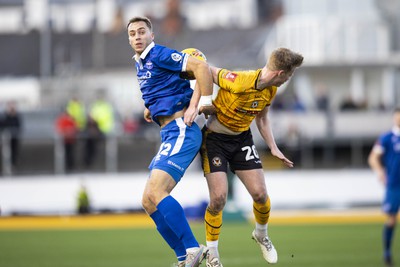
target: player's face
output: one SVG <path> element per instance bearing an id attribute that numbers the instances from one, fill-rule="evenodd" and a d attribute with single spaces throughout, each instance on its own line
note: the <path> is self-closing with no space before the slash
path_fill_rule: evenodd
<path id="1" fill-rule="evenodd" d="M 273 82 L 273 86 L 274 85 L 278 87 L 280 86 L 290 79 L 294 72 L 294 70 L 290 72 L 278 71 L 277 72 Z"/>
<path id="2" fill-rule="evenodd" d="M 393 118 L 394 124 L 398 127 L 400 127 L 400 112 L 395 112 Z"/>
<path id="3" fill-rule="evenodd" d="M 139 21 L 129 24 L 128 29 L 129 43 L 135 52 L 140 55 L 145 49 L 153 40 L 154 39 L 154 35 L 147 26 L 145 22 Z"/>

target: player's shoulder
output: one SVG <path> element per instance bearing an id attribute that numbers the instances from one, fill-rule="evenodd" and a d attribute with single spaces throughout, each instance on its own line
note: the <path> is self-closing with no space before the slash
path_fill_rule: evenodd
<path id="1" fill-rule="evenodd" d="M 169 49 L 166 47 L 158 44 L 154 44 L 156 45 L 151 49 L 150 53 L 151 55 L 156 57 L 161 54 L 167 52 Z"/>
<path id="2" fill-rule="evenodd" d="M 380 136 L 380 140 L 385 141 L 391 141 L 394 134 L 393 131 L 385 131 L 387 132 L 383 132 Z"/>
<path id="3" fill-rule="evenodd" d="M 228 81 L 235 82 L 235 81 L 237 78 L 242 79 L 254 78 L 258 77 L 259 74 L 261 70 L 234 70 L 224 69 L 220 69 L 218 73 L 221 79 L 227 80 Z"/>
<path id="4" fill-rule="evenodd" d="M 182 61 L 180 60 L 186 55 L 176 50 L 165 46 L 159 45 L 155 45 L 153 49 L 152 50 L 152 56 L 153 60 L 157 61 L 167 60 L 172 58 L 175 61 Z"/>
<path id="5" fill-rule="evenodd" d="M 152 50 L 152 51 L 154 54 L 158 54 L 167 53 L 165 54 L 177 53 L 181 54 L 180 52 L 176 50 L 169 47 L 157 44 L 156 44 Z"/>

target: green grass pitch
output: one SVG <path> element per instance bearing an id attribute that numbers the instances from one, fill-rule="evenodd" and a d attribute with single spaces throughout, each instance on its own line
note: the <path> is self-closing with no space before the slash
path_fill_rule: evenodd
<path id="1" fill-rule="evenodd" d="M 174 254 L 163 241 L 154 228 L 137 228 L 133 229 L 83 230 L 4 230 L 0 231 L 0 267 L 6 267 L 169 267 L 175 260 Z M 278 251 L 280 261 L 274 266 L 319 267 L 376 267 L 383 266 L 381 252 L 381 239 L 382 225 L 377 223 L 364 223 L 360 224 L 319 224 L 297 225 L 270 225 L 269 230 L 270 235 Z M 269 266 L 263 259 L 259 248 L 251 238 L 252 224 L 244 222 L 240 223 L 226 222 L 223 227 L 220 239 L 220 251 L 222 262 L 225 267 L 236 267 L 243 266 L 250 267 Z M 194 232 L 200 242 L 205 243 L 204 231 L 202 223 L 191 223 Z M 394 240 L 395 262 L 400 263 L 400 232 Z"/>

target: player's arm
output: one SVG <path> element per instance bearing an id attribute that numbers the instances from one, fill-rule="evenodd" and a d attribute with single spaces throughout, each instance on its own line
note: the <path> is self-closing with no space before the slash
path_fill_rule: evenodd
<path id="1" fill-rule="evenodd" d="M 255 117 L 257 127 L 262 137 L 270 149 L 271 150 L 271 154 L 281 160 L 285 165 L 289 167 L 293 167 L 293 162 L 286 158 L 284 155 L 277 146 L 274 137 L 271 126 L 270 121 L 268 117 L 269 106 L 267 106 Z"/>
<path id="2" fill-rule="evenodd" d="M 219 86 L 219 81 L 218 77 L 219 73 L 221 70 L 221 68 L 215 67 L 214 66 L 210 66 L 210 69 L 212 74 L 213 82 L 217 85 Z"/>
<path id="3" fill-rule="evenodd" d="M 375 144 L 370 153 L 368 157 L 368 163 L 370 167 L 376 174 L 377 175 L 379 180 L 384 184 L 386 184 L 386 178 L 385 169 L 381 162 L 381 158 L 383 153 L 382 147 L 378 144 Z"/>
<path id="4" fill-rule="evenodd" d="M 151 123 L 152 121 L 150 110 L 147 108 L 145 108 L 144 111 L 144 117 L 145 121 Z"/>
<path id="5" fill-rule="evenodd" d="M 185 112 L 184 115 L 184 123 L 189 126 L 193 125 L 192 124 L 199 112 L 198 111 L 198 104 L 201 96 L 200 89 L 198 83 L 195 83 L 195 87 L 193 93 L 189 106 Z M 208 117 L 206 114 L 206 118 Z"/>
<path id="6" fill-rule="evenodd" d="M 199 113 L 203 113 L 207 116 L 215 113 L 215 108 L 212 103 L 213 85 L 213 80 L 211 72 L 209 65 L 205 62 L 197 59 L 193 57 L 189 56 L 187 63 L 186 70 L 192 72 L 196 78 L 196 83 L 199 87 L 200 95 L 199 100 L 195 99 L 193 100 L 198 102 L 199 109 Z"/>

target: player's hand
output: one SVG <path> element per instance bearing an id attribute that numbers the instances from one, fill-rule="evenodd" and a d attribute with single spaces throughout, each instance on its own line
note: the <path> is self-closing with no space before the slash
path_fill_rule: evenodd
<path id="1" fill-rule="evenodd" d="M 276 157 L 284 163 L 287 167 L 292 168 L 294 165 L 294 163 L 285 157 L 281 151 L 277 148 L 271 150 L 271 154 Z"/>
<path id="2" fill-rule="evenodd" d="M 196 107 L 189 106 L 185 112 L 184 115 L 184 123 L 189 126 L 191 126 L 195 119 L 198 113 Z"/>
<path id="3" fill-rule="evenodd" d="M 204 105 L 199 108 L 199 114 L 204 114 L 204 115 L 207 120 L 209 116 L 215 114 L 216 114 L 216 109 L 214 105 Z"/>
<path id="4" fill-rule="evenodd" d="M 153 122 L 152 117 L 151 119 L 151 114 L 149 110 L 150 109 L 145 108 L 144 113 L 144 117 L 145 121 L 150 123 Z"/>
<path id="5" fill-rule="evenodd" d="M 383 171 L 380 171 L 377 173 L 379 181 L 384 185 L 386 186 L 387 182 L 386 174 L 385 171 L 381 170 Z"/>

